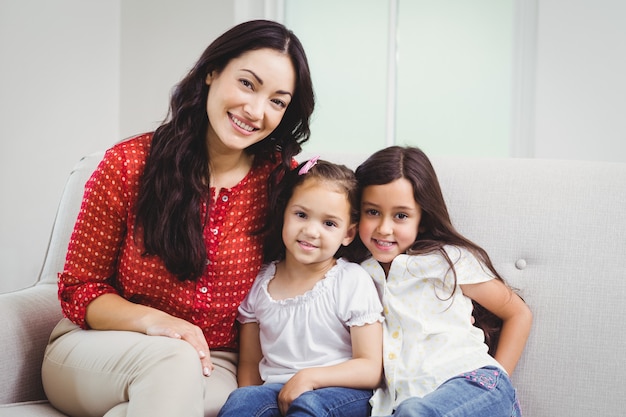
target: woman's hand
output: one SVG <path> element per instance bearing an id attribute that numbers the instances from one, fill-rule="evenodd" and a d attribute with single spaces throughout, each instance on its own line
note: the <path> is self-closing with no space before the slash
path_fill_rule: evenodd
<path id="1" fill-rule="evenodd" d="M 100 330 L 112 330 L 133 331 L 153 336 L 162 336 L 184 340 L 193 346 L 198 353 L 203 374 L 209 377 L 214 368 L 210 356 L 209 347 L 201 329 L 197 326 L 185 320 L 177 318 L 155 308 L 133 303 L 116 294 L 104 294 L 92 301 L 87 307 L 86 320 L 90 328 Z"/>
<path id="2" fill-rule="evenodd" d="M 161 317 L 155 317 L 150 319 L 153 323 L 146 325 L 145 334 L 152 336 L 162 336 L 184 340 L 193 346 L 197 352 L 202 365 L 202 371 L 205 376 L 210 376 L 214 368 L 210 356 L 209 347 L 202 331 L 199 327 L 185 320 L 163 313 Z"/>

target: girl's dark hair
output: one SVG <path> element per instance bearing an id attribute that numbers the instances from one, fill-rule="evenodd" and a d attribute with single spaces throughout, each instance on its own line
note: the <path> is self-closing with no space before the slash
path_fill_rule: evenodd
<path id="1" fill-rule="evenodd" d="M 298 167 L 288 172 L 281 181 L 270 196 L 268 220 L 263 230 L 266 232 L 264 248 L 264 262 L 279 261 L 284 259 L 286 250 L 282 235 L 286 207 L 296 188 L 306 180 L 313 179 L 327 183 L 331 187 L 345 194 L 350 205 L 350 222 L 353 224 L 357 223 L 359 215 L 359 208 L 358 185 L 353 171 L 345 166 L 328 162 L 320 159 L 307 173 L 301 175 L 299 171 L 307 162 L 300 163 Z M 342 245 L 334 256 L 338 258 L 343 256 L 347 248 Z"/>
<path id="2" fill-rule="evenodd" d="M 423 254 L 439 251 L 447 261 L 453 273 L 456 288 L 456 274 L 453 263 L 443 248 L 446 244 L 465 248 L 475 255 L 488 269 L 495 278 L 504 281 L 493 265 L 486 251 L 460 234 L 452 224 L 436 173 L 428 157 L 419 148 L 392 146 L 376 152 L 357 168 L 356 175 L 359 184 L 361 197 L 363 188 L 372 185 L 384 185 L 401 178 L 407 179 L 413 187 L 413 197 L 422 210 L 418 236 L 407 252 L 409 254 Z M 474 301 L 474 310 L 475 326 L 481 328 L 485 334 L 485 340 L 491 355 L 495 354 L 502 324 L 499 318 Z M 356 244 L 362 252 L 365 247 L 359 240 Z"/>
<path id="3" fill-rule="evenodd" d="M 239 24 L 224 33 L 208 46 L 192 69 L 173 91 L 168 116 L 163 124 L 155 130 L 140 187 L 136 216 L 137 237 L 143 236 L 146 254 L 159 256 L 169 271 L 182 280 L 197 279 L 205 270 L 206 249 L 202 231 L 206 221 L 201 215 L 202 201 L 209 205 L 208 191 L 209 165 L 206 132 L 209 124 L 206 107 L 209 86 L 205 82 L 207 75 L 214 71 L 221 72 L 231 60 L 249 51 L 267 48 L 281 52 L 291 58 L 296 74 L 296 86 L 293 97 L 276 129 L 266 138 L 246 149 L 248 153 L 255 155 L 255 162 L 266 160 L 276 162 L 279 152 L 281 162 L 270 176 L 270 189 L 281 175 L 290 168 L 292 158 L 301 151 L 301 146 L 310 136 L 310 117 L 314 108 L 314 96 L 308 62 L 303 48 L 297 37 L 281 23 L 264 20 L 256 20 Z"/>

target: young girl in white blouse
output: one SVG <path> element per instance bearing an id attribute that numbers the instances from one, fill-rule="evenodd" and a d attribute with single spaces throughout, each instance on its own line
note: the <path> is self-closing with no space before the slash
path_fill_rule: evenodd
<path id="1" fill-rule="evenodd" d="M 239 388 L 232 393 L 220 413 L 220 417 L 265 416 L 321 416 L 364 417 L 370 414 L 369 400 L 373 389 L 380 384 L 382 372 L 382 308 L 375 286 L 367 272 L 360 265 L 341 259 L 343 249 L 355 238 L 358 213 L 357 183 L 352 171 L 345 167 L 313 158 L 285 175 L 270 202 L 270 222 L 265 247 L 265 259 L 270 262 L 263 267 L 247 297 L 239 308 L 240 336 L 240 355 L 238 369 Z"/>
<path id="2" fill-rule="evenodd" d="M 372 399 L 372 415 L 415 416 L 474 416 L 505 417 L 521 415 L 515 391 L 509 379 L 521 355 L 530 331 L 532 316 L 526 304 L 503 281 L 496 271 L 486 252 L 456 231 L 451 222 L 434 169 L 425 154 L 416 148 L 394 146 L 378 151 L 355 170 L 361 189 L 361 214 L 359 224 L 359 237 L 372 257 L 361 264 L 373 277 L 384 304 L 384 362 L 385 384 L 376 391 Z"/>

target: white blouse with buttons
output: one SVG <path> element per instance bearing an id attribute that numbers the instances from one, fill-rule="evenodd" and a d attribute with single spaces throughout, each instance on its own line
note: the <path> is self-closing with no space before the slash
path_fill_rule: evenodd
<path id="1" fill-rule="evenodd" d="M 382 301 L 384 310 L 384 366 L 386 386 L 376 390 L 371 401 L 373 408 L 372 415 L 388 415 L 403 401 L 411 397 L 422 397 L 431 392 L 448 379 L 464 372 L 490 365 L 502 368 L 494 358 L 489 355 L 483 332 L 471 324 L 472 300 L 463 295 L 459 285 L 485 282 L 494 278 L 485 267 L 467 250 L 446 245 L 445 250 L 454 264 L 457 277 L 456 288 L 454 284 L 454 276 L 442 254 L 437 252 L 425 255 L 399 255 L 393 261 L 387 278 L 379 263 L 373 259 L 366 260 L 362 265 L 373 278 Z"/>

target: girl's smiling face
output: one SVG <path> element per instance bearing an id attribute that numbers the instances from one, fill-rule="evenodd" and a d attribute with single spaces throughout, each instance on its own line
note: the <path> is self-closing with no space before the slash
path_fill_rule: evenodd
<path id="1" fill-rule="evenodd" d="M 328 263 L 333 265 L 334 261 L 333 257 L 341 245 L 348 245 L 356 235 L 356 225 L 351 222 L 351 207 L 346 194 L 329 181 L 322 181 L 314 178 L 307 179 L 295 188 L 292 196 L 285 207 L 282 235 L 286 248 L 286 257 L 287 261 L 294 260 L 305 265 Z"/>
<path id="2" fill-rule="evenodd" d="M 266 138 L 280 123 L 295 93 L 295 69 L 289 56 L 275 50 L 265 48 L 249 51 L 230 61 L 221 72 L 213 72 L 206 77 L 206 83 L 209 87 L 207 102 L 207 113 L 209 121 L 207 136 L 209 143 L 209 149 L 220 149 L 234 151 L 240 151 Z"/>
<path id="3" fill-rule="evenodd" d="M 389 271 L 390 264 L 397 255 L 402 254 L 414 243 L 417 237 L 422 212 L 421 208 L 414 199 L 411 183 L 404 177 L 387 184 L 366 186 L 363 190 L 361 204 L 361 216 L 359 224 L 359 234 L 362 241 L 372 255 L 383 267 L 386 273 Z"/>

